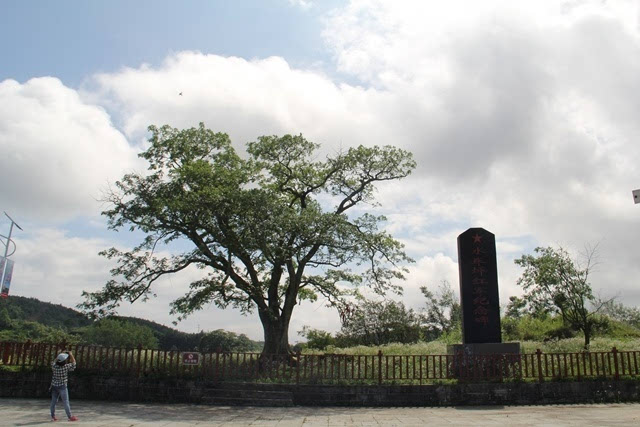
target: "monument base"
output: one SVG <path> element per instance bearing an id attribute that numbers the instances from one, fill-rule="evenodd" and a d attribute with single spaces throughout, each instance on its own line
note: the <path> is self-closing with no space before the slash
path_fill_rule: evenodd
<path id="1" fill-rule="evenodd" d="M 449 367 L 449 374 L 451 378 L 455 378 L 461 381 L 494 380 L 500 380 L 503 378 L 513 378 L 520 369 L 519 361 L 520 343 L 481 343 L 448 345 L 447 350 L 453 357 Z"/>
<path id="2" fill-rule="evenodd" d="M 515 342 L 511 343 L 482 343 L 460 344 L 447 345 L 447 353 L 450 354 L 478 355 L 497 354 L 520 354 L 520 342 Z"/>

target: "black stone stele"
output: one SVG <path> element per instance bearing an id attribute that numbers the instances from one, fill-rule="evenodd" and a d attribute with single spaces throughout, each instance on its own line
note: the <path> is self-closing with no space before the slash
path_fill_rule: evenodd
<path id="1" fill-rule="evenodd" d="M 495 238 L 494 234 L 482 228 L 471 228 L 458 236 L 458 257 L 462 314 L 462 334 L 463 344 L 486 343 L 502 343 L 501 335 L 499 301 Z"/>

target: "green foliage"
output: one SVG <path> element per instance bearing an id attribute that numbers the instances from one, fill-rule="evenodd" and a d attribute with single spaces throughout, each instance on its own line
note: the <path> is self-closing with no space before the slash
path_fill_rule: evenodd
<path id="1" fill-rule="evenodd" d="M 0 310 L 0 329 L 8 329 L 12 328 L 12 322 L 11 317 L 8 312 L 7 307 L 1 307 Z"/>
<path id="2" fill-rule="evenodd" d="M 305 348 L 313 349 L 324 350 L 329 346 L 335 346 L 336 340 L 329 332 L 317 329 L 311 328 L 307 326 L 303 326 L 302 330 L 297 333 L 302 336 L 306 339 Z"/>
<path id="3" fill-rule="evenodd" d="M 461 336 L 461 320 L 462 314 L 461 309 L 460 300 L 451 287 L 448 281 L 443 280 L 435 293 L 431 291 L 425 286 L 420 288 L 427 301 L 424 320 L 425 324 L 425 339 L 430 340 L 437 339 L 444 335 L 449 339 Z"/>
<path id="4" fill-rule="evenodd" d="M 419 341 L 413 344 L 391 343 L 378 346 L 374 345 L 370 346 L 363 345 L 359 345 L 348 347 L 340 347 L 328 346 L 324 351 L 308 348 L 304 350 L 304 354 L 338 354 L 361 355 L 376 355 L 381 350 L 385 354 L 408 355 L 443 354 L 447 353 L 446 343 L 438 340 L 429 342 Z"/>
<path id="5" fill-rule="evenodd" d="M 607 301 L 601 302 L 601 308 L 599 313 L 615 321 L 623 323 L 636 329 L 640 329 L 640 309 L 637 307 L 629 307 L 612 299 Z"/>
<path id="6" fill-rule="evenodd" d="M 216 352 L 220 351 L 225 352 L 249 352 L 262 350 L 260 344 L 253 341 L 243 334 L 238 335 L 238 334 L 219 329 L 217 330 L 206 333 L 201 337 L 198 349 L 203 352 Z"/>
<path id="7" fill-rule="evenodd" d="M 172 311 L 182 318 L 213 303 L 222 308 L 233 306 L 247 313 L 257 308 L 265 333 L 265 353 L 288 352 L 287 331 L 293 309 L 300 299 L 315 299 L 320 295 L 338 305 L 344 296 L 342 284 L 368 285 L 379 294 L 400 289 L 395 280 L 403 278 L 403 263 L 409 262 L 402 245 L 378 226 L 386 218 L 365 214 L 358 217 L 346 215 L 357 205 L 374 202 L 374 189 L 377 182 L 400 179 L 408 175 L 416 165 L 410 153 L 388 146 L 351 148 L 320 161 L 316 152 L 319 146 L 299 136 L 264 136 L 247 145 L 248 158 L 237 154 L 226 134 L 213 132 L 201 125 L 197 128 L 180 130 L 166 126 L 159 128 L 150 125 L 150 147 L 139 155 L 150 163 L 147 175 L 128 174 L 115 184 L 116 190 L 106 196 L 110 208 L 105 211 L 111 229 L 127 228 L 141 231 L 146 237 L 134 250 L 127 252 L 112 248 L 101 253 L 118 264 L 111 270 L 113 277 L 100 292 L 84 293 L 86 300 L 80 307 L 97 316 L 111 313 L 122 301 L 144 300 L 152 295 L 151 285 L 161 276 L 179 272 L 191 266 L 205 269 L 208 275 L 190 284 L 186 294 L 172 303 Z M 157 247 L 177 240 L 188 243 L 190 250 L 165 258 L 156 257 Z M 350 271 L 355 264 L 369 268 Z"/>
<path id="8" fill-rule="evenodd" d="M 64 341 L 70 343 L 74 343 L 78 341 L 77 336 L 71 334 L 60 328 L 47 326 L 37 322 L 20 320 L 12 320 L 6 329 L 0 330 L 0 341 L 8 341 L 23 342 L 29 340 L 33 342 L 53 342 L 58 343 Z"/>
<path id="9" fill-rule="evenodd" d="M 303 349 L 304 354 L 338 354 L 361 355 L 376 355 L 380 349 L 384 354 L 393 355 L 442 355 L 447 354 L 447 343 L 440 340 L 428 342 L 420 341 L 413 344 L 405 344 L 395 343 L 379 346 L 355 346 L 342 348 L 330 346 L 324 351 L 313 349 Z M 582 337 L 557 340 L 521 341 L 521 353 L 533 354 L 538 349 L 546 353 L 562 353 L 566 352 L 579 353 L 584 351 Z M 621 351 L 636 351 L 640 346 L 640 338 L 615 339 L 606 337 L 594 337 L 590 347 L 591 352 L 610 351 L 614 347 Z"/>
<path id="10" fill-rule="evenodd" d="M 579 353 L 584 351 L 583 337 L 577 337 L 568 339 L 541 341 L 527 341 L 521 342 L 521 352 L 526 353 L 535 353 L 537 348 L 546 353 Z M 640 346 L 640 339 L 636 338 L 628 339 L 617 339 L 606 337 L 594 337 L 589 348 L 589 352 L 610 351 L 614 347 L 622 351 L 636 351 Z"/>
<path id="11" fill-rule="evenodd" d="M 0 318 L 6 313 L 10 319 L 37 322 L 49 327 L 60 328 L 66 331 L 71 331 L 77 328 L 88 326 L 91 322 L 87 316 L 75 310 L 59 305 L 40 301 L 34 298 L 23 297 L 16 295 L 12 295 L 6 299 L 0 299 Z M 0 319 L 0 326 L 3 321 Z"/>
<path id="12" fill-rule="evenodd" d="M 462 342 L 462 332 L 461 328 L 456 328 L 451 331 L 443 333 L 438 339 L 437 341 L 441 342 L 447 345 L 458 344 Z"/>
<path id="13" fill-rule="evenodd" d="M 411 309 L 406 309 L 403 303 L 391 300 L 376 301 L 360 299 L 348 318 L 343 323 L 341 330 L 336 337 L 336 345 L 342 347 L 356 345 L 380 345 L 392 343 L 415 343 L 421 339 L 422 331 L 421 324 L 423 319 Z"/>
<path id="14" fill-rule="evenodd" d="M 526 314 L 527 305 L 527 301 L 517 296 L 510 296 L 509 301 L 505 315 L 505 317 L 512 319 L 519 319 Z M 540 317 L 538 314 L 534 317 Z"/>
<path id="15" fill-rule="evenodd" d="M 46 303 L 33 298 L 26 298 L 12 295 L 8 300 L 0 300 L 0 341 L 11 341 L 22 342 L 26 341 L 59 343 L 63 341 L 71 344 L 80 343 L 122 347 L 137 347 L 140 343 L 146 348 L 192 350 L 198 348 L 202 339 L 207 333 L 185 333 L 148 320 L 128 317 L 114 317 L 105 321 L 94 323 L 83 314 L 63 306 Z M 222 347 L 224 351 L 257 351 L 263 344 L 251 340 L 245 336 L 219 330 L 213 334 L 225 334 L 233 345 Z M 39 313 L 46 313 L 52 320 L 53 326 L 26 319 L 43 319 Z"/>
<path id="16" fill-rule="evenodd" d="M 563 327 L 563 322 L 561 317 L 548 315 L 540 316 L 535 316 L 528 314 L 519 318 L 505 317 L 501 320 L 503 340 L 508 341 L 541 341 L 550 339 L 553 335 L 553 331 L 558 330 Z"/>
<path id="17" fill-rule="evenodd" d="M 201 339 L 205 332 L 191 333 L 183 332 L 170 327 L 165 326 L 149 320 L 130 317 L 112 317 L 142 326 L 150 328 L 153 332 L 158 341 L 158 348 L 162 350 L 174 350 L 178 349 L 183 350 L 193 350 L 198 347 Z"/>
<path id="18" fill-rule="evenodd" d="M 604 327 L 603 319 L 596 315 L 599 307 L 592 309 L 595 299 L 588 279 L 593 260 L 595 249 L 590 250 L 586 255 L 586 265 L 582 267 L 577 266 L 565 249 L 543 248 L 538 246 L 535 250 L 536 255 L 524 255 L 520 258 L 515 260 L 516 264 L 524 268 L 524 272 L 517 282 L 525 292 L 523 297 L 526 302 L 529 313 L 537 317 L 547 313 L 560 313 L 566 326 L 582 332 L 584 336 L 584 347 L 588 348 L 592 335 Z M 516 305 L 519 301 L 514 300 L 508 310 L 514 310 Z"/>
<path id="19" fill-rule="evenodd" d="M 632 338 L 636 338 L 640 337 L 640 329 L 626 322 L 613 319 L 605 317 L 606 321 L 604 322 L 605 326 L 600 332 L 600 335 L 605 336 L 609 338 L 623 340 Z"/>
<path id="20" fill-rule="evenodd" d="M 6 299 L 0 300 L 0 341 L 12 341 L 21 342 L 29 340 L 33 342 L 58 342 L 65 341 L 71 343 L 79 341 L 74 333 L 75 329 L 83 324 L 82 319 L 88 323 L 88 319 L 76 311 L 57 305 L 41 302 L 33 298 L 27 298 L 13 295 Z"/>
<path id="21" fill-rule="evenodd" d="M 147 327 L 116 319 L 105 318 L 97 321 L 86 329 L 82 335 L 82 342 L 89 344 L 96 344 L 108 347 L 134 348 L 140 345 L 146 349 L 156 349 L 158 346 L 158 342 L 151 329 Z"/>

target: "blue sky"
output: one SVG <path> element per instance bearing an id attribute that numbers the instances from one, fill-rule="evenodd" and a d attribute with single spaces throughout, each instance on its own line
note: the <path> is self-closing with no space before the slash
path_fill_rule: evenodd
<path id="1" fill-rule="evenodd" d="M 419 167 L 403 183 L 382 185 L 377 194 L 381 206 L 370 210 L 388 216 L 387 229 L 405 244 L 416 263 L 411 265 L 402 300 L 412 308 L 421 309 L 420 285 L 435 287 L 444 279 L 457 286 L 456 236 L 469 227 L 481 226 L 496 234 L 501 301 L 522 292 L 516 284 L 520 271 L 512 260 L 538 245 L 562 245 L 578 258 L 585 246 L 599 244 L 598 268 L 592 274 L 594 290 L 603 297 L 616 296 L 629 305 L 640 305 L 638 248 L 640 214 L 630 192 L 640 186 L 636 163 L 640 153 L 640 97 L 640 11 L 637 1 L 506 1 L 466 2 L 353 0 L 335 1 L 291 0 L 245 1 L 3 1 L 0 16 L 0 176 L 0 210 L 6 210 L 26 231 L 13 233 L 17 244 L 12 294 L 30 296 L 72 307 L 81 301 L 81 291 L 99 289 L 109 277 L 110 263 L 96 254 L 109 246 L 131 247 L 139 236 L 108 231 L 99 201 L 102 191 L 126 172 L 145 170 L 138 156 L 149 124 L 191 127 L 202 121 L 213 130 L 227 132 L 238 149 L 263 134 L 302 133 L 328 152 L 351 145 L 392 144 L 413 152 Z M 169 305 L 201 272 L 189 271 L 158 283 L 155 300 L 122 308 L 121 312 L 170 324 Z M 181 322 L 182 330 L 227 328 L 260 339 L 258 318 L 212 308 Z M 319 302 L 300 307 L 291 327 L 292 342 L 303 325 L 334 331 L 339 327 L 338 315 Z M 0 234 L 8 233 L 9 221 L 0 217 Z"/>
<path id="2" fill-rule="evenodd" d="M 0 29 L 2 57 L 0 61 L 0 79 L 12 78 L 22 82 L 34 77 L 49 75 L 57 76 L 68 86 L 77 87 L 92 73 L 113 71 L 124 66 L 138 66 L 142 63 L 157 65 L 170 53 L 185 50 L 194 50 L 228 56 L 240 56 L 246 58 L 277 56 L 284 56 L 294 65 L 308 65 L 318 61 L 327 62 L 330 58 L 320 36 L 322 25 L 319 18 L 339 1 L 324 1 L 321 6 L 307 9 L 294 6 L 286 0 L 272 0 L 258 1 L 190 0 L 178 2 L 166 0 L 115 1 L 21 1 L 9 0 L 4 2 Z"/>

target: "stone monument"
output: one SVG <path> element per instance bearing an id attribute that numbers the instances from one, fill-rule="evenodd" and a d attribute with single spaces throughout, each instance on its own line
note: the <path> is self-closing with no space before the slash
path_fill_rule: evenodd
<path id="1" fill-rule="evenodd" d="M 462 352 L 466 355 L 487 354 L 519 354 L 520 347 L 519 343 L 502 343 L 500 320 L 500 312 L 495 237 L 492 233 L 482 228 L 471 228 L 457 237 L 461 305 L 462 311 L 462 343 L 449 346 L 449 353 L 458 354 Z"/>

